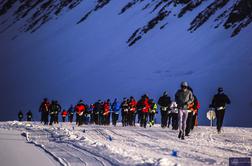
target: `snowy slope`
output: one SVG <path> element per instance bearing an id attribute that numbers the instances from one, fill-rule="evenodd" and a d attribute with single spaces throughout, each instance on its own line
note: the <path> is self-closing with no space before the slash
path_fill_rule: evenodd
<path id="1" fill-rule="evenodd" d="M 0 122 L 0 128 L 13 132 L 19 132 L 26 136 L 28 142 L 32 143 L 43 149 L 62 165 L 123 165 L 188 165 L 228 165 L 229 157 L 252 157 L 252 132 L 251 128 L 235 128 L 227 127 L 222 134 L 217 134 L 215 128 L 207 127 L 199 127 L 195 129 L 189 138 L 180 141 L 177 137 L 177 131 L 173 131 L 169 129 L 162 129 L 159 125 L 152 128 L 145 129 L 138 127 L 122 127 L 100 126 L 92 125 L 79 127 L 66 123 L 61 124 L 54 126 L 44 126 L 38 123 L 17 122 Z M 177 157 L 171 155 L 173 150 L 177 151 Z"/>
<path id="2" fill-rule="evenodd" d="M 233 25 L 228 23 L 228 18 L 238 11 L 235 4 L 239 2 L 248 2 L 243 0 L 239 1 L 232 0 L 224 1 L 222 7 L 211 7 L 219 1 L 209 0 L 203 0 L 195 7 L 187 11 L 182 17 L 177 17 L 188 4 L 182 2 L 176 5 L 172 4 L 164 9 L 170 14 L 156 23 L 154 28 L 144 34 L 144 29 L 150 26 L 149 22 L 158 16 L 165 2 L 158 6 L 160 0 L 152 1 L 143 0 L 127 1 L 112 0 L 108 1 L 97 1 L 93 0 L 85 1 L 65 1 L 76 4 L 71 10 L 66 5 L 57 16 L 53 13 L 61 6 L 60 1 L 47 1 L 55 5 L 49 5 L 43 8 L 39 6 L 46 2 L 37 0 L 40 4 L 30 10 L 25 18 L 19 18 L 23 11 L 17 15 L 12 15 L 20 6 L 21 2 L 17 1 L 0 18 L 1 25 L 5 30 L 0 34 L 1 62 L 0 68 L 1 86 L 0 100 L 5 116 L 4 120 L 13 119 L 19 109 L 27 110 L 32 109 L 35 113 L 42 98 L 57 99 L 65 107 L 77 102 L 81 98 L 88 102 L 93 102 L 99 99 L 130 96 L 140 97 L 144 92 L 157 99 L 165 89 L 173 97 L 182 80 L 187 80 L 193 88 L 201 103 L 200 124 L 208 124 L 205 117 L 206 110 L 218 86 L 223 86 L 232 102 L 226 117 L 226 124 L 233 126 L 252 126 L 252 122 L 249 115 L 252 108 L 251 86 L 252 82 L 251 71 L 252 71 L 251 44 L 252 24 L 246 24 L 236 36 L 231 37 L 236 28 L 241 24 L 250 20 L 249 14 L 240 16 L 241 20 L 236 20 Z M 127 42 L 134 33 L 142 38 L 130 46 Z M 208 19 L 199 17 L 199 13 L 203 13 L 207 16 L 208 11 L 212 13 Z M 122 14 L 122 10 L 129 2 L 135 3 Z M 40 21 L 48 15 L 50 20 L 40 26 Z M 41 18 L 34 28 L 28 29 L 39 18 Z M 90 13 L 84 21 L 79 22 L 86 14 Z M 225 28 L 225 22 L 234 27 Z M 2 0 L 1 5 L 9 0 Z M 196 19 L 201 21 L 192 22 Z M 205 11 L 210 6 L 210 10 Z"/>

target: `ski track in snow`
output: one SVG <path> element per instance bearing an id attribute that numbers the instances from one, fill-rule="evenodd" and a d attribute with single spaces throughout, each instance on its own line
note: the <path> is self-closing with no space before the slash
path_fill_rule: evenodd
<path id="1" fill-rule="evenodd" d="M 17 130 L 22 132 L 26 137 L 28 142 L 32 143 L 44 149 L 49 154 L 53 156 L 56 161 L 65 166 L 92 165 L 99 165 L 103 166 L 112 165 L 227 165 L 230 157 L 252 157 L 252 128 L 236 128 L 226 127 L 221 134 L 217 134 L 216 129 L 209 127 L 199 127 L 195 128 L 191 135 L 184 140 L 177 139 L 177 132 L 170 129 L 163 129 L 158 125 L 145 129 L 138 126 L 134 127 L 121 127 L 120 124 L 116 127 L 112 126 L 107 126 L 85 125 L 80 127 L 67 123 L 62 123 L 52 126 L 44 126 L 37 122 L 30 123 L 24 122 L 15 122 L 0 122 L 0 128 L 11 130 Z M 177 158 L 171 155 L 172 150 L 176 150 L 178 154 Z"/>

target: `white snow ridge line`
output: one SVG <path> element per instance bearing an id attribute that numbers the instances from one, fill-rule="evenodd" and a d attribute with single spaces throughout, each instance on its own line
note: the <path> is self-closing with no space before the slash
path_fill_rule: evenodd
<path id="1" fill-rule="evenodd" d="M 62 166 L 70 166 L 70 164 L 63 159 L 59 157 L 58 157 L 45 148 L 42 144 L 39 144 L 34 141 L 29 139 L 29 132 L 22 132 L 21 135 L 25 137 L 26 137 L 27 142 L 33 144 L 38 147 L 42 148 L 45 152 L 51 156 Z"/>

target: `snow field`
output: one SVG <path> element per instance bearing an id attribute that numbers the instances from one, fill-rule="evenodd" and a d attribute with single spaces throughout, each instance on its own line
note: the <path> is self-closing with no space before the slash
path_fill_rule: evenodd
<path id="1" fill-rule="evenodd" d="M 153 127 L 144 129 L 138 126 L 134 127 L 121 127 L 120 123 L 117 127 L 107 126 L 86 125 L 78 127 L 73 124 L 63 123 L 53 126 L 44 126 L 37 122 L 30 123 L 22 122 L 14 122 L 0 123 L 0 128 L 11 129 L 15 131 L 21 131 L 26 134 L 27 140 L 32 143 L 43 148 L 47 152 L 51 155 L 62 165 L 150 165 L 154 165 L 158 166 L 169 165 L 228 165 L 228 161 L 229 157 L 252 157 L 252 128 L 236 128 L 226 127 L 221 135 L 217 133 L 215 128 L 200 126 L 194 129 L 190 136 L 183 140 L 177 138 L 178 132 L 170 129 L 162 129 L 158 124 Z M 172 156 L 172 151 L 177 151 L 177 157 Z"/>

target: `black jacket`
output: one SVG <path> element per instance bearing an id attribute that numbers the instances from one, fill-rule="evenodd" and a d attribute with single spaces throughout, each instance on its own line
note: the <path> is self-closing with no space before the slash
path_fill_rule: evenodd
<path id="1" fill-rule="evenodd" d="M 212 106 L 216 108 L 219 107 L 224 107 L 227 105 L 225 104 L 230 104 L 231 102 L 227 95 L 226 95 L 223 93 L 220 93 L 216 94 L 213 98 L 212 102 Z"/>
<path id="2" fill-rule="evenodd" d="M 158 101 L 158 104 L 162 107 L 170 107 L 171 103 L 171 98 L 169 96 L 165 95 L 164 95 L 160 97 Z"/>

